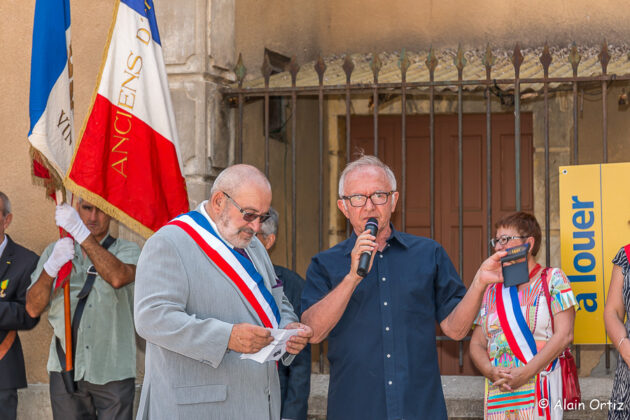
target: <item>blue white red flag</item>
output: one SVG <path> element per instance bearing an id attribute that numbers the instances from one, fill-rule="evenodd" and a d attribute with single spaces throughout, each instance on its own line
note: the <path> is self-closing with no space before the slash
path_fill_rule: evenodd
<path id="1" fill-rule="evenodd" d="M 264 326 L 268 328 L 278 328 L 280 321 L 280 312 L 272 294 L 265 284 L 262 276 L 256 269 L 253 263 L 230 247 L 218 236 L 205 216 L 195 210 L 186 214 L 181 215 L 167 224 L 181 227 L 197 244 L 214 264 L 233 282 L 256 313 Z"/>
<path id="2" fill-rule="evenodd" d="M 48 196 L 54 197 L 54 192 L 61 189 L 64 176 L 70 165 L 74 149 L 73 90 L 73 74 L 71 41 L 70 8 L 69 0 L 37 0 L 35 7 L 32 46 L 29 108 L 30 124 L 28 136 L 32 161 L 33 179 L 44 184 Z M 62 285 L 67 278 L 72 268 L 71 260 L 63 266 L 57 277 L 56 287 Z M 60 229 L 60 236 L 65 236 L 64 232 Z"/>
<path id="3" fill-rule="evenodd" d="M 72 87 L 72 77 L 73 71 L 70 38 L 71 33 L 69 0 L 37 0 L 35 7 L 31 63 L 30 96 L 29 103 L 30 125 L 28 136 L 33 158 L 33 174 L 44 181 L 50 191 L 59 188 L 71 161 L 74 148 L 74 133 Z"/>
<path id="4" fill-rule="evenodd" d="M 91 108 L 86 118 L 78 146 L 65 182 L 68 189 L 83 197 L 146 238 L 177 215 L 189 210 L 185 181 L 183 177 L 177 133 L 153 2 L 149 0 L 120 0 L 116 3 L 113 23 Z"/>

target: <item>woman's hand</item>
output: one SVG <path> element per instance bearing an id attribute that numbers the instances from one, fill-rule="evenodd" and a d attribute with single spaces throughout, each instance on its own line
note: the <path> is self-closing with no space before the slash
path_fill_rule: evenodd
<path id="1" fill-rule="evenodd" d="M 508 380 L 512 378 L 509 368 L 494 366 L 490 370 L 488 379 L 493 383 L 491 384 L 501 389 L 501 391 L 506 392 L 511 390 L 506 384 Z"/>
<path id="2" fill-rule="evenodd" d="M 482 326 L 478 325 L 474 328 L 469 349 L 471 358 L 474 364 L 481 372 L 494 386 L 498 387 L 501 391 L 506 392 L 511 390 L 506 385 L 506 381 L 512 377 L 509 373 L 509 368 L 495 366 L 490 362 L 487 351 L 487 338 L 483 332 Z"/>
<path id="3" fill-rule="evenodd" d="M 530 378 L 534 376 L 528 372 L 527 366 L 521 366 L 514 368 L 508 369 L 507 375 L 505 375 L 506 379 L 505 384 L 509 391 L 515 390 L 526 384 Z"/>

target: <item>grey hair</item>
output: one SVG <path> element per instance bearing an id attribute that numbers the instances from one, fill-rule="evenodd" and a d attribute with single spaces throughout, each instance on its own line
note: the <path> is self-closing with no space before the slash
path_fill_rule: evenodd
<path id="1" fill-rule="evenodd" d="M 271 206 L 269 209 L 270 218 L 265 221 L 261 226 L 261 234 L 265 237 L 271 234 L 277 235 L 278 229 L 279 219 L 279 215 L 277 211 Z"/>
<path id="2" fill-rule="evenodd" d="M 364 155 L 352 162 L 348 163 L 342 172 L 339 180 L 338 193 L 341 199 L 344 195 L 344 186 L 347 175 L 356 170 L 367 167 L 374 167 L 382 169 L 385 173 L 391 185 L 391 190 L 395 192 L 397 184 L 395 176 L 392 170 L 377 157 L 370 155 Z"/>
<path id="3" fill-rule="evenodd" d="M 268 179 L 260 170 L 253 166 L 244 164 L 237 164 L 224 169 L 215 179 L 211 188 L 210 195 L 214 195 L 217 191 L 222 191 L 233 194 L 248 181 L 253 182 L 262 182 L 271 192 L 271 185 Z"/>
<path id="4" fill-rule="evenodd" d="M 7 217 L 6 216 L 11 213 L 11 203 L 7 195 L 4 193 L 0 191 L 0 199 L 2 199 L 3 203 L 3 216 Z"/>

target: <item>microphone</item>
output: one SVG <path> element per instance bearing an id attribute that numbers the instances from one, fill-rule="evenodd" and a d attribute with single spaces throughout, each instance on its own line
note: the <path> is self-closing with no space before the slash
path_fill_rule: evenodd
<path id="1" fill-rule="evenodd" d="M 363 252 L 360 257 L 359 265 L 357 269 L 357 274 L 362 277 L 365 277 L 368 273 L 369 266 L 372 253 L 370 252 Z M 365 229 L 370 231 L 371 235 L 376 236 L 378 231 L 378 223 L 377 219 L 372 217 L 373 218 L 369 218 L 366 224 Z"/>

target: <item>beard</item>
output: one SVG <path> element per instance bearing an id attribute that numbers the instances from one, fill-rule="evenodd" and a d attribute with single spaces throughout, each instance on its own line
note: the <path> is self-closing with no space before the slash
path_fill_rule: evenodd
<path id="1" fill-rule="evenodd" d="M 224 210 L 218 217 L 217 227 L 221 235 L 233 246 L 237 248 L 246 248 L 251 242 L 256 233 L 254 230 L 246 226 L 239 228 L 234 227 L 229 217 L 228 211 Z M 247 235 L 240 235 L 244 233 Z"/>

